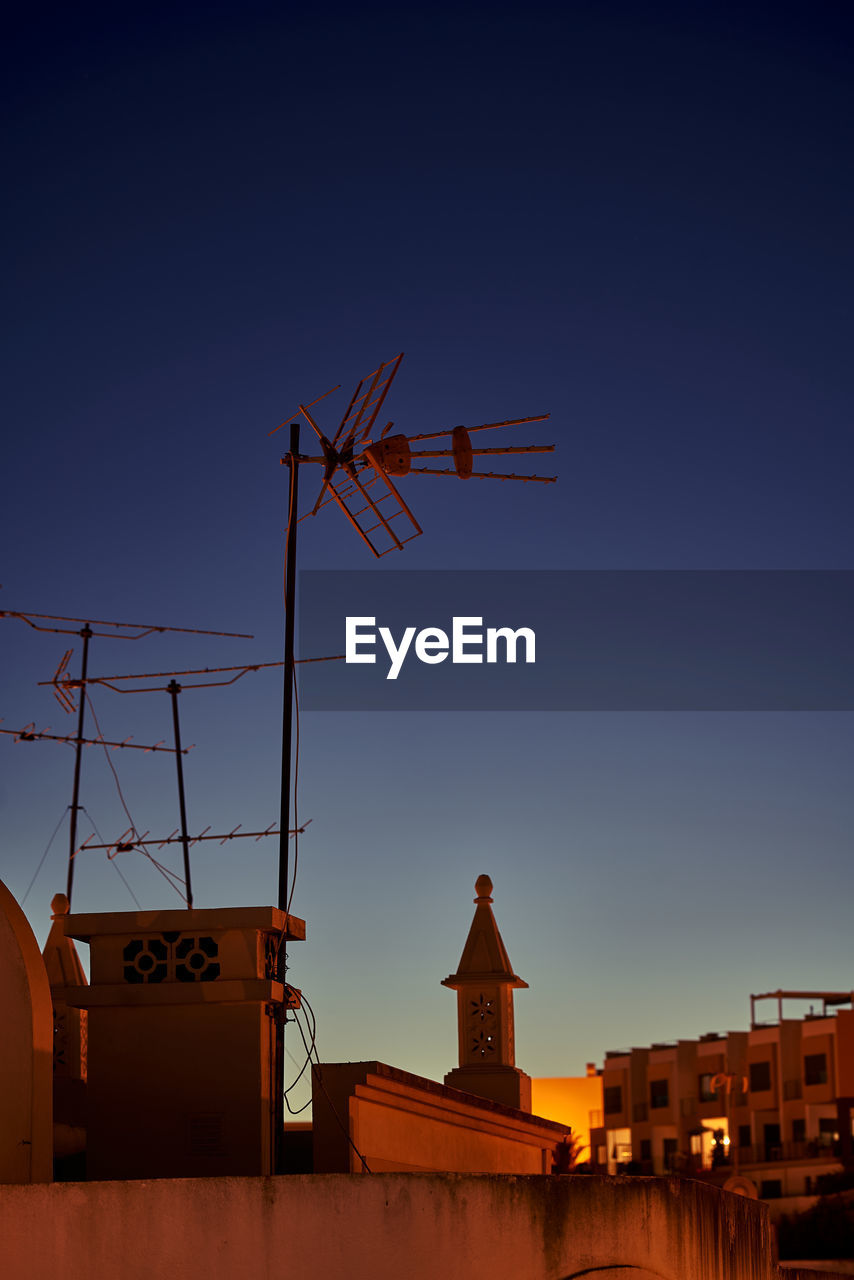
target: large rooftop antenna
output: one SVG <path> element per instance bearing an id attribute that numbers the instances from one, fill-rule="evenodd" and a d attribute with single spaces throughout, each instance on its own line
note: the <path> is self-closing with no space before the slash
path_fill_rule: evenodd
<path id="1" fill-rule="evenodd" d="M 298 411 L 317 435 L 323 453 L 319 456 L 296 455 L 296 463 L 316 463 L 324 467 L 320 491 L 309 516 L 335 501 L 375 556 L 380 557 L 420 535 L 423 531 L 392 480 L 413 474 L 554 484 L 557 477 L 475 470 L 475 457 L 554 452 L 555 445 L 501 445 L 473 448 L 470 434 L 548 420 L 549 414 L 482 424 L 468 429 L 462 425 L 414 435 L 388 434 L 395 423 L 388 421 L 374 441 L 371 437 L 387 394 L 403 358 L 403 352 L 361 380 L 331 441 L 324 433 L 309 411 L 332 391 L 307 405 L 298 404 Z M 453 467 L 413 466 L 413 459 L 452 459 Z M 412 442 L 444 441 L 444 447 L 412 450 Z M 294 449 L 282 462 L 293 467 Z"/>
<path id="2" fill-rule="evenodd" d="M 298 514 L 298 470 L 302 462 L 323 466 L 322 485 L 309 515 L 315 515 L 332 501 L 338 505 L 376 558 L 382 556 L 419 536 L 423 530 L 391 479 L 417 474 L 553 484 L 556 476 L 474 471 L 476 457 L 553 452 L 555 445 L 502 445 L 473 448 L 470 434 L 547 420 L 550 414 L 486 423 L 468 429 L 461 425 L 413 435 L 389 434 L 395 423 L 388 421 L 375 436 L 378 418 L 403 357 L 401 353 L 360 380 L 331 439 L 321 429 L 311 411 L 339 386 L 312 402 L 298 405 L 298 411 L 318 437 L 322 455 L 302 455 L 299 451 L 300 423 L 290 422 L 290 450 L 281 460 L 290 472 L 285 583 L 285 648 L 281 833 L 287 832 L 289 823 L 292 719 L 294 694 L 294 647 L 296 528 L 302 518 Z M 280 835 L 279 906 L 286 911 L 288 898 L 288 840 Z M 413 466 L 413 459 L 452 459 L 454 467 Z M 443 447 L 413 450 L 412 442 L 443 441 Z M 270 435 L 284 426 L 287 418 Z"/>
<path id="3" fill-rule="evenodd" d="M 70 904 L 72 896 L 77 836 L 82 747 L 97 741 L 104 745 L 128 745 L 105 743 L 102 738 L 88 740 L 84 735 L 87 684 L 91 682 L 87 676 L 90 639 L 95 636 L 126 640 L 138 640 L 155 633 L 180 633 L 233 638 L 252 639 L 252 635 L 152 624 L 141 624 L 122 621 L 108 621 L 3 609 L 0 616 L 17 618 L 38 631 L 80 636 L 83 642 L 80 675 L 75 679 L 67 675 L 67 665 L 74 650 L 65 651 L 52 681 L 59 701 L 69 713 L 74 710 L 73 691 L 79 690 L 77 733 L 73 740 L 75 747 L 75 762 L 70 820 L 68 866 L 66 895 Z M 180 777 L 182 751 L 176 722 L 176 744 L 174 749 Z M 52 736 L 45 734 L 26 734 L 19 731 L 16 735 L 20 741 Z M 60 622 L 82 624 L 80 628 L 48 624 Z M 189 891 L 189 871 L 187 866 L 187 883 Z M 162 749 L 159 745 L 148 750 Z"/>

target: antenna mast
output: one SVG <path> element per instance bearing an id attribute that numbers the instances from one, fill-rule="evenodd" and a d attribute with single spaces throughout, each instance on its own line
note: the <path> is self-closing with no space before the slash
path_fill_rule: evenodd
<path id="1" fill-rule="evenodd" d="M 298 506 L 299 439 L 300 423 L 290 423 L 290 451 L 281 462 L 289 467 L 289 491 L 285 578 L 285 610 L 282 761 L 278 887 L 278 907 L 287 914 L 289 907 L 288 883 L 289 867 L 290 787 L 294 685 L 294 640 Z M 283 971 L 285 958 L 283 944 L 281 960 Z M 285 981 L 284 970 L 279 979 Z"/>
<path id="2" fill-rule="evenodd" d="M 60 663 L 52 682 L 61 704 L 69 711 L 73 709 L 73 698 L 70 691 L 76 688 L 79 692 L 77 732 L 74 739 L 75 755 L 70 823 L 67 881 L 66 895 L 70 906 L 73 888 L 78 819 L 82 748 L 89 741 L 84 737 L 85 715 L 87 697 L 89 642 L 94 635 L 129 640 L 141 639 L 153 633 L 175 632 L 233 638 L 253 639 L 251 635 L 175 627 L 157 624 L 138 624 L 121 621 L 89 620 L 13 610 L 0 610 L 0 617 L 16 617 L 34 629 L 58 634 L 79 635 L 83 641 L 80 677 L 75 680 L 63 675 L 72 651 L 67 651 Z M 180 744 L 176 722 L 176 755 L 183 811 L 183 778 Z M 50 622 L 84 623 L 80 629 L 46 625 Z M 188 905 L 192 906 L 189 876 L 189 862 L 187 857 L 186 866 Z M 110 631 L 95 631 L 92 627 L 108 627 Z"/>

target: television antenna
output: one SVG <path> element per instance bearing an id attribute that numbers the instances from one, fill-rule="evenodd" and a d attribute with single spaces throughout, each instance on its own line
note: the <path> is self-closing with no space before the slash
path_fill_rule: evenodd
<path id="1" fill-rule="evenodd" d="M 379 414 L 404 355 L 400 354 L 360 380 L 341 421 L 330 441 L 309 410 L 340 387 L 336 387 L 308 405 L 298 404 L 298 412 L 315 432 L 323 452 L 319 456 L 299 455 L 291 424 L 292 448 L 283 465 L 312 463 L 324 466 L 320 491 L 311 511 L 300 518 L 312 516 L 331 503 L 336 503 L 375 556 L 382 556 L 420 535 L 423 531 L 392 480 L 411 475 L 454 476 L 461 478 L 553 484 L 558 477 L 474 470 L 476 457 L 554 452 L 555 445 L 500 445 L 477 448 L 472 445 L 470 434 L 548 420 L 549 414 L 487 423 L 468 428 L 462 425 L 414 435 L 389 434 L 395 423 L 388 421 L 375 440 L 371 439 Z M 444 458 L 454 463 L 444 467 L 413 465 L 413 460 Z M 412 443 L 444 442 L 442 447 L 412 450 Z"/>
<path id="2" fill-rule="evenodd" d="M 164 838 L 149 838 L 150 831 L 139 834 L 133 826 L 113 842 L 94 844 L 92 835 L 73 853 L 74 858 L 83 850 L 105 850 L 111 861 L 118 853 L 139 850 L 147 854 L 148 847 L 156 845 L 160 849 L 179 842 L 182 846 L 184 870 L 183 893 L 188 909 L 193 906 L 189 850 L 200 841 L 219 840 L 222 845 L 235 838 L 255 838 L 256 842 L 268 836 L 280 835 L 274 822 L 263 831 L 241 831 L 241 823 L 228 833 L 210 833 L 210 825 L 196 836 L 189 836 L 182 758 L 190 748 L 183 748 L 181 744 L 178 695 L 186 689 L 202 689 L 229 686 L 251 671 L 283 666 L 282 662 L 244 664 L 216 668 L 204 667 L 177 671 L 133 673 L 86 677 L 85 686 L 96 684 L 123 694 L 134 693 L 167 692 L 171 700 L 174 747 L 165 747 L 160 743 L 142 750 L 165 750 L 175 755 L 180 819 L 180 827 Z M 38 682 L 40 686 L 52 686 L 56 697 L 65 710 L 74 711 L 74 692 L 81 684 L 66 672 L 70 649 L 62 658 L 52 679 Z M 16 733 L 18 740 L 49 737 L 62 741 L 74 741 L 45 733 L 32 733 L 30 727 Z M 107 742 L 101 737 L 95 740 L 83 739 L 84 744 L 91 742 L 115 748 L 136 745 L 128 739 L 121 743 Z M 230 678 L 178 682 L 177 676 L 200 676 L 226 675 Z M 156 863 L 159 869 L 176 888 L 181 880 Z M 169 678 L 167 683 L 138 683 Z M 298 830 L 301 834 L 312 819 L 308 819 Z M 309 659 L 306 661 L 322 661 L 335 659 Z M 292 830 L 288 834 L 293 837 L 297 832 Z"/>
<path id="3" fill-rule="evenodd" d="M 297 524 L 334 501 L 376 558 L 402 547 L 423 531 L 392 480 L 412 474 L 555 484 L 557 476 L 474 471 L 474 460 L 479 457 L 554 452 L 555 445 L 504 445 L 473 448 L 471 433 L 546 421 L 549 414 L 492 422 L 468 428 L 461 425 L 413 435 L 390 434 L 395 423 L 388 421 L 375 439 L 371 438 L 390 388 L 403 360 L 402 352 L 360 380 L 331 440 L 323 431 L 310 411 L 339 388 L 340 384 L 308 404 L 298 404 L 297 409 L 320 441 L 321 455 L 302 455 L 299 449 L 300 421 L 290 421 L 290 449 L 280 462 L 288 467 L 290 476 L 286 546 L 283 738 L 280 832 L 287 832 L 289 825 L 292 726 L 294 693 L 294 638 Z M 298 474 L 301 463 L 320 464 L 323 468 L 321 487 L 310 513 L 298 516 Z M 288 891 L 288 840 L 280 834 L 278 904 L 287 911 Z M 413 459 L 452 459 L 454 467 L 413 466 Z M 412 443 L 443 442 L 443 447 L 413 450 Z M 290 420 L 286 419 L 268 434 L 273 435 Z"/>
<path id="4" fill-rule="evenodd" d="M 119 744 L 105 741 L 100 733 L 96 740 L 84 737 L 87 685 L 95 681 L 88 676 L 89 641 L 95 636 L 126 640 L 139 640 L 156 633 L 179 633 L 230 638 L 252 639 L 253 635 L 153 624 L 78 618 L 25 611 L 1 609 L 0 618 L 16 618 L 38 631 L 80 636 L 83 642 L 80 675 L 74 679 L 66 670 L 74 649 L 66 651 L 51 682 L 61 705 L 69 714 L 75 710 L 73 692 L 79 689 L 77 733 L 73 738 L 56 736 L 56 740 L 73 742 L 75 749 L 75 762 L 70 820 L 68 864 L 66 895 L 70 904 L 72 896 L 77 838 L 81 766 L 83 746 L 95 744 L 113 748 L 131 745 L 128 741 Z M 179 776 L 182 777 L 182 750 L 176 718 L 175 722 L 176 740 L 174 748 L 165 748 L 160 744 L 143 750 L 172 750 L 176 757 Z M 34 740 L 55 737 L 45 732 L 31 732 L 29 725 L 25 731 L 11 731 L 19 741 Z M 188 855 L 184 854 L 189 906 L 193 902 L 190 888 Z M 79 627 L 51 625 L 51 623 L 83 624 Z"/>

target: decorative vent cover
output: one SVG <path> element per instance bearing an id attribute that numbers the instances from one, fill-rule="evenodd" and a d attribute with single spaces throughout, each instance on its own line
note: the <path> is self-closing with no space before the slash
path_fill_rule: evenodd
<path id="1" fill-rule="evenodd" d="M 160 983 L 167 979 L 169 948 L 164 940 L 156 938 L 132 939 L 123 949 L 124 971 L 125 981 L 131 983 Z"/>
<path id="2" fill-rule="evenodd" d="M 480 1058 L 487 1058 L 495 1054 L 496 1044 L 495 1038 L 496 1024 L 495 1000 L 488 995 L 480 994 L 477 998 L 469 1001 L 469 1018 L 471 1034 L 471 1051 Z"/>
<path id="3" fill-rule="evenodd" d="M 220 975 L 217 942 L 210 936 L 193 937 L 170 933 L 157 938 L 132 939 L 123 949 L 124 979 L 130 983 L 160 983 L 166 981 L 195 982 L 216 980 Z"/>
<path id="4" fill-rule="evenodd" d="M 198 938 L 184 937 L 174 946 L 175 966 L 175 977 L 180 982 L 212 981 L 220 976 L 220 966 L 216 959 L 218 955 L 218 946 L 212 937 L 203 936 Z"/>

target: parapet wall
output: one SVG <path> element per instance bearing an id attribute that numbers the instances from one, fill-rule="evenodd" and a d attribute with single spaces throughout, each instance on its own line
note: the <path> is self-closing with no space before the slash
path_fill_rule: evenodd
<path id="1" fill-rule="evenodd" d="M 766 1206 L 697 1183 L 647 1178 L 400 1174 L 330 1175 L 266 1178 L 223 1178 L 0 1187 L 0 1270 L 6 1280 L 47 1280 L 61 1273 L 65 1280 L 151 1280 L 152 1276 L 180 1276 L 182 1280 L 207 1280 L 238 1276 L 310 1276 L 314 1280 L 400 1280 L 493 1280 L 504 1276 L 538 1280 L 568 1280 L 585 1275 L 597 1280 L 774 1280 Z"/>
<path id="2" fill-rule="evenodd" d="M 313 1121 L 314 1173 L 359 1173 L 363 1156 L 370 1172 L 505 1173 L 524 1175 L 551 1173 L 556 1146 L 570 1134 L 568 1127 L 376 1062 L 327 1064 L 313 1068 Z M 345 1131 L 340 1120 L 344 1116 L 349 1128 Z"/>

